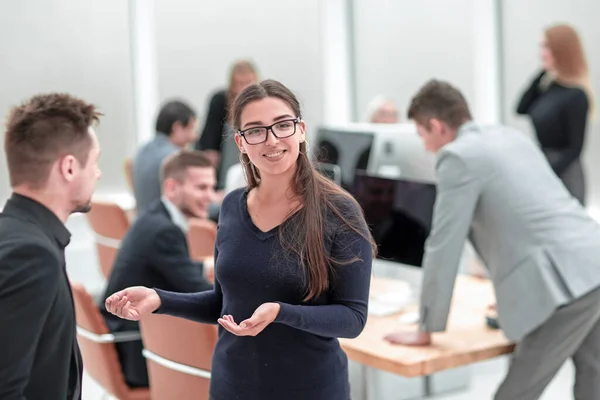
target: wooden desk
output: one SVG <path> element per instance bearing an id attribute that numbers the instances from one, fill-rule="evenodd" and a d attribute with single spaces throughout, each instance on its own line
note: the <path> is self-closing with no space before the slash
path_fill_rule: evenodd
<path id="1" fill-rule="evenodd" d="M 489 329 L 485 323 L 486 306 L 495 303 L 493 289 L 490 281 L 468 276 L 459 276 L 456 283 L 447 331 L 433 334 L 432 345 L 425 347 L 415 347 L 392 345 L 382 339 L 386 334 L 399 329 L 416 328 L 415 324 L 409 326 L 399 323 L 398 318 L 401 313 L 385 317 L 369 316 L 365 329 L 359 337 L 354 339 L 339 339 L 342 347 L 350 359 L 367 366 L 407 377 L 425 376 L 437 372 L 493 358 L 500 355 L 511 353 L 514 349 L 513 344 L 503 336 L 502 331 Z M 386 290 L 393 286 L 394 281 L 386 278 L 373 278 L 371 291 Z"/>

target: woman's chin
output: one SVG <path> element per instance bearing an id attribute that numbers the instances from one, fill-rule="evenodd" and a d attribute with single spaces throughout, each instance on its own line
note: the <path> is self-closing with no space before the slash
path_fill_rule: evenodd
<path id="1" fill-rule="evenodd" d="M 290 172 L 294 168 L 294 164 L 285 163 L 281 163 L 273 164 L 269 163 L 268 165 L 263 165 L 262 168 L 258 167 L 262 176 L 276 176 L 283 175 Z"/>

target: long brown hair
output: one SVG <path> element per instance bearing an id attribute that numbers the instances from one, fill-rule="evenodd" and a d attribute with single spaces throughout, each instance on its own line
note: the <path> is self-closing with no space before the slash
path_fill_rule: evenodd
<path id="1" fill-rule="evenodd" d="M 316 298 L 330 288 L 335 266 L 346 265 L 359 260 L 358 256 L 347 260 L 336 259 L 326 250 L 326 238 L 334 232 L 346 229 L 356 232 L 371 243 L 373 254 L 375 256 L 377 248 L 361 214 L 357 216 L 351 214 L 351 208 L 360 209 L 359 205 L 349 194 L 320 174 L 314 167 L 307 155 L 306 141 L 300 145 L 300 153 L 297 160 L 296 171 L 290 187 L 303 206 L 294 216 L 282 224 L 279 233 L 279 238 L 283 247 L 292 254 L 296 254 L 305 268 L 306 286 L 306 294 L 305 301 Z M 251 102 L 269 97 L 281 99 L 291 108 L 298 118 L 302 117 L 299 102 L 293 93 L 280 82 L 273 80 L 265 80 L 248 87 L 235 99 L 233 110 L 233 120 L 235 129 L 240 130 L 242 110 Z M 250 161 L 246 154 L 242 154 L 242 162 L 248 181 L 249 188 L 254 188 L 260 185 L 260 173 Z M 335 222 L 329 216 L 333 214 Z"/>
<path id="2" fill-rule="evenodd" d="M 593 113 L 593 94 L 590 80 L 588 63 L 582 43 L 578 34 L 572 26 L 565 24 L 558 24 L 548 27 L 545 31 L 545 36 L 548 47 L 553 57 L 558 81 L 564 83 L 581 87 L 587 93 L 590 113 Z"/>

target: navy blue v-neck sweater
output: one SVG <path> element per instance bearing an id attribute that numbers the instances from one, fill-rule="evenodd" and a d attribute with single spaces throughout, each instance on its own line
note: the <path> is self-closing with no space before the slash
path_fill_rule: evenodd
<path id="1" fill-rule="evenodd" d="M 247 209 L 247 190 L 239 189 L 228 194 L 222 204 L 215 250 L 215 283 L 214 290 L 199 293 L 183 294 L 157 290 L 162 302 L 157 312 L 213 324 L 223 315 L 232 315 L 237 324 L 250 317 L 260 305 L 267 302 L 278 302 L 281 307 L 276 320 L 255 337 L 237 337 L 219 326 L 219 337 L 213 356 L 210 392 L 214 400 L 346 400 L 350 398 L 347 359 L 336 338 L 353 338 L 360 334 L 366 322 L 372 259 L 370 242 L 346 227 L 330 212 L 325 238 L 325 247 L 336 260 L 349 260 L 357 257 L 361 260 L 345 265 L 336 266 L 331 289 L 316 299 L 304 303 L 304 270 L 297 257 L 285 255 L 278 238 L 279 227 L 264 233 L 254 225 Z M 348 200 L 342 200 L 344 214 L 362 217 L 360 207 Z M 296 213 L 287 223 L 300 216 Z M 364 223 L 364 233 L 368 229 Z"/>

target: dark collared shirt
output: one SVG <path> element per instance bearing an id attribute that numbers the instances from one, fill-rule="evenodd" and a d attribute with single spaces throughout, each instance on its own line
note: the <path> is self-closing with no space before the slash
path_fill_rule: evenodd
<path id="1" fill-rule="evenodd" d="M 81 399 L 81 385 L 82 362 L 76 338 L 76 326 L 73 299 L 65 268 L 65 248 L 70 241 L 70 233 L 54 213 L 40 203 L 21 195 L 13 194 L 6 204 L 0 218 L 0 398 L 4 400 L 41 399 L 48 400 Z"/>

